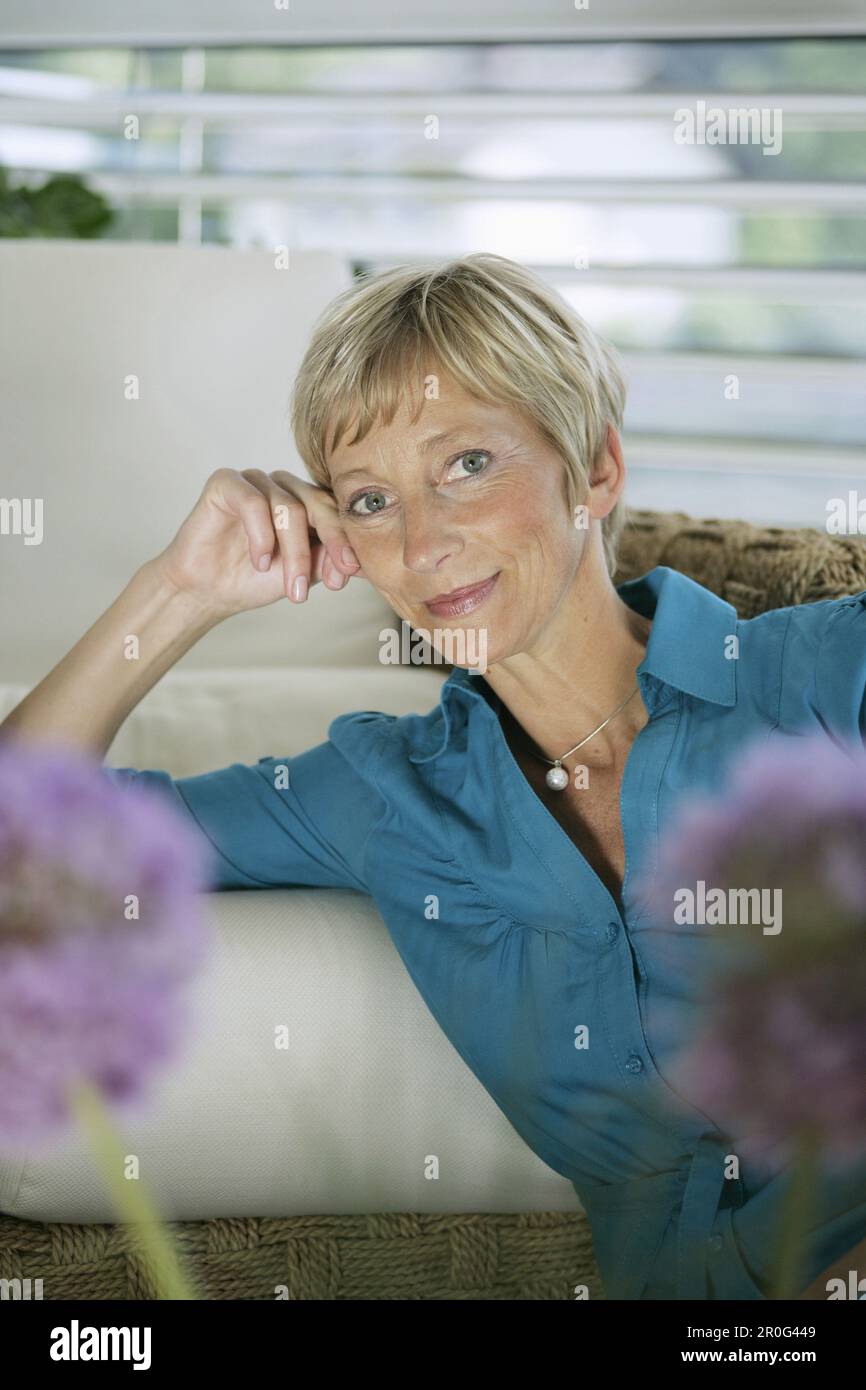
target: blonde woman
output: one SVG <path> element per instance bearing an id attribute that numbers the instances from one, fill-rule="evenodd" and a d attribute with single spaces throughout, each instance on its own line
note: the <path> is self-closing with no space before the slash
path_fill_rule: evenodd
<path id="1" fill-rule="evenodd" d="M 3 733 L 67 739 L 101 757 L 135 704 L 198 638 L 232 614 L 281 600 L 301 604 L 316 581 L 336 590 L 363 578 L 415 629 L 485 633 L 486 670 L 455 665 L 432 712 L 400 718 L 373 711 L 346 712 L 331 723 L 326 742 L 292 758 L 271 757 L 176 781 L 163 771 L 116 770 L 157 786 L 200 825 L 220 854 L 217 887 L 315 885 L 357 888 L 373 896 L 415 984 L 448 1037 L 530 1147 L 573 1185 L 585 1205 L 608 1298 L 758 1299 L 767 1295 L 776 1188 L 755 1172 L 725 1181 L 726 1142 L 715 1123 L 669 1086 L 665 1070 L 687 1023 L 701 937 L 683 932 L 666 952 L 633 890 L 679 792 L 715 781 L 746 740 L 762 729 L 858 731 L 866 679 L 866 596 L 780 610 L 741 623 L 730 605 L 669 567 L 614 585 L 625 473 L 620 437 L 625 390 L 613 353 L 544 282 L 511 261 L 481 253 L 440 266 L 404 267 L 354 285 L 337 298 L 317 324 L 295 385 L 293 429 L 312 483 L 285 472 L 218 471 L 166 550 L 142 566 L 113 605 L 5 721 Z M 824 1191 L 809 1279 L 866 1236 L 866 1181 Z M 122 634 L 140 633 L 141 661 L 122 661 Z M 274 765 L 286 762 L 290 786 L 275 785 Z M 431 894 L 438 898 L 438 919 L 424 913 Z M 739 639 L 739 660 L 729 660 L 731 634 Z"/>

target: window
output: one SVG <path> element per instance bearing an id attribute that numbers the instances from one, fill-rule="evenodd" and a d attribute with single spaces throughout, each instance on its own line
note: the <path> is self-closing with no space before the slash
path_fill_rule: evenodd
<path id="1" fill-rule="evenodd" d="M 0 52 L 0 161 L 14 178 L 37 180 L 59 170 L 81 172 L 118 210 L 109 236 L 266 247 L 285 245 L 334 249 L 362 273 L 408 259 L 433 259 L 485 248 L 535 266 L 623 353 L 630 385 L 626 440 L 632 504 L 786 524 L 823 525 L 826 501 L 866 482 L 866 39 L 789 39 L 756 41 L 467 43 L 22 51 Z"/>

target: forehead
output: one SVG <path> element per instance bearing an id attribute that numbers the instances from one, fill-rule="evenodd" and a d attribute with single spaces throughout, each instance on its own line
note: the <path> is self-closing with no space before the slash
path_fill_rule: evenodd
<path id="1" fill-rule="evenodd" d="M 436 377 L 437 395 L 431 398 L 408 393 L 389 424 L 376 420 L 363 439 L 352 445 L 357 417 L 329 453 L 328 464 L 332 482 L 350 470 L 371 466 L 399 453 L 405 459 L 407 451 L 422 460 L 453 443 L 464 446 L 481 445 L 484 437 L 472 438 L 472 432 L 481 430 L 513 433 L 527 428 L 528 424 L 516 409 L 506 403 L 485 401 L 473 395 L 451 378 L 443 374 Z"/>

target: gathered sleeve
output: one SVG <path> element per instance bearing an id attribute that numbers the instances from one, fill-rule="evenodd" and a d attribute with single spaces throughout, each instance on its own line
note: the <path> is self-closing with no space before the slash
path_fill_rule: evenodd
<path id="1" fill-rule="evenodd" d="M 850 738 L 866 739 L 866 591 L 855 596 L 838 600 L 833 606 L 834 610 L 826 623 L 818 650 L 815 675 L 818 714 L 832 731 Z"/>
<path id="2" fill-rule="evenodd" d="M 196 825 L 205 837 L 211 866 L 210 887 L 216 889 L 312 886 L 347 888 L 367 892 L 365 854 L 368 837 L 384 806 L 375 778 L 375 767 L 384 734 L 393 717 L 368 710 L 333 720 L 326 741 L 302 753 L 286 757 L 267 756 L 250 765 L 238 763 L 196 776 L 174 778 L 164 770 L 105 767 L 104 771 L 113 781 L 153 788 Z M 341 733 L 339 746 L 331 736 L 338 725 Z"/>

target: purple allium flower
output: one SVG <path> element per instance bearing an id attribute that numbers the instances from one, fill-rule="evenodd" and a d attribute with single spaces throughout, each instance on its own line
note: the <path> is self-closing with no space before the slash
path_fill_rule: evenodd
<path id="1" fill-rule="evenodd" d="M 210 941 L 201 904 L 209 870 L 202 839 L 157 792 L 114 782 L 95 758 L 61 745 L 45 746 L 18 739 L 0 742 L 0 1152 L 30 1154 L 57 1138 L 70 1118 L 67 1089 L 77 1077 L 91 1082 L 115 1105 L 139 1103 L 151 1071 L 171 1058 L 185 1031 L 181 992 L 206 956 Z"/>
<path id="2" fill-rule="evenodd" d="M 823 734 L 746 747 L 729 781 L 711 801 L 708 794 L 683 797 L 663 837 L 657 874 L 641 886 L 657 930 L 667 935 L 684 931 L 708 935 L 713 949 L 701 953 L 706 971 L 693 992 L 700 1000 L 696 1030 L 673 1061 L 670 1083 L 713 1119 L 753 1160 L 776 1168 L 793 1156 L 799 1135 L 811 1130 L 832 1166 L 863 1156 L 866 1146 L 866 751 L 862 745 L 839 745 Z M 766 933 L 759 921 L 728 921 L 723 925 L 674 925 L 674 894 L 701 881 L 708 888 L 781 890 L 781 929 Z"/>

